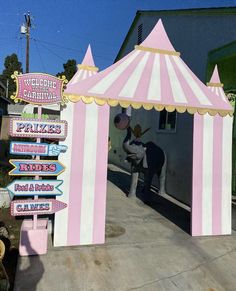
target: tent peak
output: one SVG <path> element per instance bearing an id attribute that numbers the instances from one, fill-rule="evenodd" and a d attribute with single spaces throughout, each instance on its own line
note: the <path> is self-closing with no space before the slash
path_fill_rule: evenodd
<path id="1" fill-rule="evenodd" d="M 161 19 L 160 18 L 150 33 L 147 37 L 140 45 L 140 46 L 145 47 L 156 49 L 164 50 L 169 51 L 175 51 L 175 50 L 168 37 L 164 27 Z"/>
<path id="2" fill-rule="evenodd" d="M 207 86 L 219 87 L 223 87 L 223 84 L 221 83 L 218 71 L 218 68 L 216 64 L 215 67 L 209 83 L 207 83 Z"/>
<path id="3" fill-rule="evenodd" d="M 89 44 L 85 55 L 83 60 L 81 64 L 87 66 L 95 66 L 94 61 L 92 54 L 91 48 L 90 44 Z"/>

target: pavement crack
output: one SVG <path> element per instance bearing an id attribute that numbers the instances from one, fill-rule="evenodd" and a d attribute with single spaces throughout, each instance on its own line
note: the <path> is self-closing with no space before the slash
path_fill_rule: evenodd
<path id="1" fill-rule="evenodd" d="M 173 275 L 172 275 L 165 277 L 160 278 L 155 280 L 149 281 L 139 286 L 133 287 L 127 290 L 127 291 L 138 290 L 138 289 L 146 287 L 162 281 L 165 280 L 171 279 L 178 276 L 180 275 L 191 271 L 191 272 L 196 270 L 202 266 L 206 265 L 215 261 L 229 254 L 231 254 L 235 252 L 236 250 L 236 248 L 235 248 L 223 254 L 208 260 L 206 260 L 203 262 L 192 268 L 186 269 Z M 172 280 L 172 283 L 174 283 Z"/>

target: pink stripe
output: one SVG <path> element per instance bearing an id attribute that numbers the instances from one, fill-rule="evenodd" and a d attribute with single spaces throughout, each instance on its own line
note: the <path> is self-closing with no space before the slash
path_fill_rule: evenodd
<path id="1" fill-rule="evenodd" d="M 108 146 L 109 119 L 109 115 L 110 109 L 107 104 L 99 107 L 98 126 L 97 148 L 96 173 L 95 186 L 94 209 L 94 218 L 93 239 L 93 243 L 96 244 L 100 243 L 104 243 L 105 237 L 105 225 L 106 203 L 106 198 L 107 176 L 107 168 Z"/>
<path id="2" fill-rule="evenodd" d="M 214 133 L 213 156 L 213 176 L 212 187 L 213 191 L 212 196 L 213 194 L 212 201 L 213 206 L 212 217 L 212 222 L 213 224 L 212 229 L 213 235 L 217 235 L 222 234 L 221 223 L 221 214 L 222 186 L 222 148 L 223 126 L 223 118 L 218 115 L 217 114 L 214 118 L 214 123 L 213 127 Z"/>
<path id="3" fill-rule="evenodd" d="M 117 65 L 122 63 L 126 61 L 134 52 L 134 51 L 130 53 L 122 59 L 116 63 L 106 69 L 95 75 L 90 78 L 83 80 L 83 82 L 72 84 L 66 88 L 65 93 L 72 93 L 76 94 L 78 91 L 80 95 L 90 96 L 92 94 L 88 94 L 88 90 L 89 90 L 99 82 L 117 67 Z M 96 94 L 96 96 L 103 96 L 103 94 Z M 112 97 L 113 95 L 112 96 L 108 96 L 108 97 Z M 126 78 L 127 80 L 127 75 Z"/>
<path id="4" fill-rule="evenodd" d="M 82 191 L 83 169 L 83 162 L 84 144 L 85 126 L 85 122 L 86 106 L 83 102 L 79 102 L 75 104 L 73 120 L 73 124 L 69 130 L 73 130 L 72 148 L 71 163 L 71 171 L 69 195 L 68 216 L 68 232 L 67 245 L 79 245 L 80 239 L 80 221 L 81 207 Z"/>
<path id="5" fill-rule="evenodd" d="M 203 161 L 202 163 L 203 155 L 203 132 L 204 124 L 203 120 L 204 116 L 197 113 L 194 116 L 194 121 L 193 144 L 193 161 L 192 194 L 192 199 L 191 226 L 192 230 L 191 232 L 193 236 L 202 235 L 202 190 L 203 192 L 202 185 L 202 177 Z"/>
<path id="6" fill-rule="evenodd" d="M 209 107 L 215 108 L 219 108 L 227 110 L 230 110 L 231 108 L 231 106 L 230 106 L 224 102 L 219 98 L 217 98 L 217 95 L 213 92 L 209 90 L 207 86 L 205 86 L 189 68 L 184 62 L 180 59 L 183 64 L 195 81 L 207 97 L 208 99 L 212 104 L 212 106 L 210 105 L 201 105 L 201 107 L 211 108 Z"/>
<path id="7" fill-rule="evenodd" d="M 142 73 L 141 78 L 135 91 L 133 98 L 139 102 L 147 102 L 147 98 L 150 81 L 152 73 L 152 68 L 154 61 L 155 54 L 150 54 L 148 58 L 147 62 L 144 68 Z"/>
<path id="8" fill-rule="evenodd" d="M 199 106 L 200 104 L 199 102 L 185 78 L 173 59 L 175 57 L 171 56 L 170 59 L 171 62 L 174 68 L 176 74 L 179 81 L 180 85 L 182 88 L 185 94 L 185 96 L 188 102 L 188 106 L 193 106 L 191 107 Z M 183 107 L 183 103 L 179 103 L 179 105 L 182 105 Z M 177 102 L 175 103 L 178 104 Z"/>
<path id="9" fill-rule="evenodd" d="M 161 102 L 165 105 L 172 105 L 175 103 L 171 88 L 170 79 L 166 63 L 164 55 L 160 54 L 160 64 L 161 72 L 160 76 L 161 80 Z"/>
<path id="10" fill-rule="evenodd" d="M 142 53 L 141 51 L 137 57 L 131 62 L 124 72 L 120 74 L 120 75 L 116 80 L 108 89 L 104 94 L 104 95 L 109 97 L 112 96 L 118 96 L 121 91 L 127 82 L 129 78 L 132 74 L 137 66 L 144 55 L 143 51 Z M 119 97 L 120 100 L 124 100 L 128 98 L 125 98 Z"/>

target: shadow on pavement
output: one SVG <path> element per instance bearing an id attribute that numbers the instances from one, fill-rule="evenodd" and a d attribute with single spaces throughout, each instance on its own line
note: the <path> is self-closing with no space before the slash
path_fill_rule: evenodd
<path id="1" fill-rule="evenodd" d="M 14 291 L 26 291 L 24 284 L 24 282 L 27 282 L 27 290 L 34 291 L 38 290 L 37 289 L 37 285 L 41 279 L 43 275 L 44 271 L 44 267 L 39 255 L 35 255 L 31 256 L 28 256 L 28 267 L 24 269 L 18 269 L 17 272 L 18 282 L 21 282 L 21 284 L 14 286 Z M 26 231 L 24 234 L 25 240 L 24 244 L 29 254 L 30 253 L 35 253 L 35 251 L 32 247 L 28 238 L 28 234 Z"/>
<path id="2" fill-rule="evenodd" d="M 190 212 L 175 204 L 161 196 L 157 194 L 152 191 L 150 194 L 149 200 L 148 202 L 144 201 L 142 193 L 141 195 L 142 187 L 142 183 L 139 181 L 137 189 L 137 197 L 153 209 L 166 218 L 176 225 L 184 231 L 190 235 L 190 225 L 191 221 Z M 129 191 L 130 179 L 131 179 L 130 175 L 123 172 L 108 169 L 108 180 L 114 184 L 119 188 L 127 195 Z"/>

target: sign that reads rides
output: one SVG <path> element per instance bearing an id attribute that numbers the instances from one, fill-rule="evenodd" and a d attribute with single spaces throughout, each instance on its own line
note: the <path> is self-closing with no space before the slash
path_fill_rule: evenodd
<path id="1" fill-rule="evenodd" d="M 15 102 L 22 101 L 22 100 L 32 104 L 42 105 L 43 104 L 54 104 L 63 101 L 63 86 L 67 81 L 64 76 L 61 79 L 47 74 L 37 73 L 18 74 L 16 71 L 12 76 L 14 79 L 15 77 L 17 86 L 16 95 L 11 97 Z"/>

